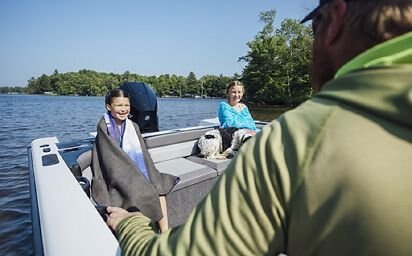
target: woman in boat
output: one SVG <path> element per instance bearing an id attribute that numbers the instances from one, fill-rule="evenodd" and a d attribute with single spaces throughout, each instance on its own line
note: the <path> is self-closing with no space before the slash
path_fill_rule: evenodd
<path id="1" fill-rule="evenodd" d="M 256 135 L 257 129 L 255 123 L 246 105 L 240 102 L 243 96 L 244 92 L 244 85 L 239 81 L 234 81 L 230 82 L 227 86 L 226 90 L 227 98 L 227 102 L 221 102 L 219 106 L 218 115 L 219 120 L 222 128 L 235 128 L 248 129 L 251 134 Z"/>
<path id="2" fill-rule="evenodd" d="M 138 125 L 128 118 L 130 111 L 130 101 L 128 93 L 120 89 L 116 89 L 109 92 L 106 96 L 105 100 L 106 112 L 97 125 L 97 135 L 93 149 L 92 164 L 93 177 L 92 182 L 92 190 L 93 198 L 98 204 L 103 205 L 117 206 L 134 211 L 140 211 L 150 218 L 153 222 L 157 222 L 161 233 L 168 229 L 167 209 L 165 197 L 171 190 L 178 181 L 178 178 L 171 175 L 159 173 L 154 165 L 139 129 Z"/>

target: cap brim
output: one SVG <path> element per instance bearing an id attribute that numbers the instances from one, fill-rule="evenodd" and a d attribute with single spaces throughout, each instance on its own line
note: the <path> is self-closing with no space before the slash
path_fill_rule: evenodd
<path id="1" fill-rule="evenodd" d="M 313 19 L 314 18 L 321 7 L 321 5 L 320 5 L 313 10 L 306 16 L 300 21 L 301 24 Z"/>

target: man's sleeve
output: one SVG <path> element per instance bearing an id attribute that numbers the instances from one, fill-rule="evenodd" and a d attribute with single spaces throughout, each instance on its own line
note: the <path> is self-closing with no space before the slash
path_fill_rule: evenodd
<path id="1" fill-rule="evenodd" d="M 286 167 L 279 123 L 275 122 L 266 126 L 258 135 L 245 144 L 222 176 L 202 202 L 193 210 L 186 223 L 179 227 L 174 228 L 163 234 L 157 236 L 153 231 L 147 218 L 140 216 L 133 217 L 125 220 L 118 226 L 117 231 L 123 254 L 128 255 L 220 255 L 275 255 L 286 250 L 286 238 L 287 223 L 285 215 L 287 202 L 290 196 L 290 178 Z"/>

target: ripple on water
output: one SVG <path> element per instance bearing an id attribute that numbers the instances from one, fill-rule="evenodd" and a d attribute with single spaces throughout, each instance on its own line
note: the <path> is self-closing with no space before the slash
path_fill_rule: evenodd
<path id="1" fill-rule="evenodd" d="M 0 255 L 32 255 L 32 238 L 31 215 L 31 206 L 29 188 L 28 176 L 27 159 L 25 164 L 2 164 L 2 168 L 0 168 L 0 238 Z M 18 159 L 23 157 L 26 158 L 26 154 L 21 153 L 13 156 Z M 5 155 L 7 156 L 2 155 L 1 160 L 8 159 L 11 154 Z M 21 158 L 18 162 L 24 162 Z"/>

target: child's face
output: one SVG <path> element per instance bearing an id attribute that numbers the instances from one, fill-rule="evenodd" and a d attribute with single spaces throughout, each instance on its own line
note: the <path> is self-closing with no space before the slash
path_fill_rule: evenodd
<path id="1" fill-rule="evenodd" d="M 243 96 L 243 86 L 235 85 L 236 86 L 232 86 L 228 91 L 228 96 L 229 104 L 233 106 L 240 102 Z"/>
<path id="2" fill-rule="evenodd" d="M 111 103 L 106 105 L 107 110 L 110 112 L 112 116 L 115 120 L 118 125 L 121 125 L 124 120 L 126 120 L 130 111 L 130 103 L 129 98 L 121 97 L 113 97 Z"/>

